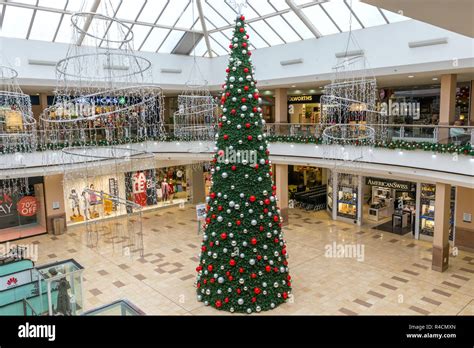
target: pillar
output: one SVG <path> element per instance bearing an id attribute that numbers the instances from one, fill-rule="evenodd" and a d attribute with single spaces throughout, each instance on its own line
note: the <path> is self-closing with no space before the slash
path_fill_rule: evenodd
<path id="1" fill-rule="evenodd" d="M 363 202 L 364 182 L 364 177 L 359 175 L 357 178 L 358 182 L 357 189 L 358 189 L 357 198 L 357 225 L 360 226 L 362 225 L 363 213 Z"/>
<path id="2" fill-rule="evenodd" d="M 191 203 L 194 204 L 205 203 L 205 183 L 203 169 L 201 165 L 191 165 L 188 169 L 187 175 L 189 184 L 191 191 Z"/>
<path id="3" fill-rule="evenodd" d="M 63 178 L 62 174 L 46 176 L 44 178 L 45 205 L 46 219 L 46 225 L 48 233 L 53 233 L 53 223 L 54 219 L 59 218 L 64 218 L 64 228 L 66 228 L 66 210 L 64 197 Z"/>
<path id="4" fill-rule="evenodd" d="M 455 109 L 457 74 L 447 74 L 441 76 L 440 110 L 439 125 L 444 126 L 453 125 L 455 118 Z M 449 128 L 440 128 L 438 138 L 440 143 L 449 143 Z"/>
<path id="5" fill-rule="evenodd" d="M 419 240 L 420 230 L 420 224 L 421 204 L 421 183 L 418 182 L 416 185 L 416 190 L 415 211 L 415 232 L 414 230 L 415 235 L 415 239 Z"/>
<path id="6" fill-rule="evenodd" d="M 339 175 L 337 172 L 333 171 L 332 172 L 332 184 L 333 190 L 332 195 L 333 201 L 332 218 L 333 220 L 337 220 L 338 203 L 338 187 Z"/>
<path id="7" fill-rule="evenodd" d="M 283 225 L 288 225 L 288 165 L 284 165 L 276 164 L 275 167 L 275 177 L 276 193 L 278 200 L 278 205 L 281 211 L 281 215 L 283 219 Z"/>
<path id="8" fill-rule="evenodd" d="M 469 108 L 469 113 L 468 118 L 466 121 L 465 125 L 472 126 L 474 126 L 474 81 L 473 79 L 470 83 L 470 89 Z"/>
<path id="9" fill-rule="evenodd" d="M 443 272 L 448 268 L 449 254 L 449 237 L 450 215 L 450 203 L 451 185 L 447 184 L 437 183 L 436 186 L 435 211 L 435 224 L 433 240 L 432 257 L 432 269 L 436 271 Z"/>
<path id="10" fill-rule="evenodd" d="M 279 88 L 275 90 L 275 124 L 284 124 L 288 123 L 288 103 L 287 88 Z M 276 135 L 280 134 L 285 135 L 288 131 L 286 127 L 281 127 L 275 126 Z"/>

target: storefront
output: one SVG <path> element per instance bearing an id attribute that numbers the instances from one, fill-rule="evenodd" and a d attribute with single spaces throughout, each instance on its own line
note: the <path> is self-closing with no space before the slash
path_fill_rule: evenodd
<path id="1" fill-rule="evenodd" d="M 327 199 L 327 169 L 309 166 L 298 166 L 288 165 L 288 186 L 290 202 L 292 206 L 296 205 L 304 209 L 309 210 L 317 211 L 326 209 Z"/>
<path id="2" fill-rule="evenodd" d="M 369 198 L 365 200 L 364 211 L 367 211 L 367 220 L 372 223 L 379 223 L 375 228 L 382 231 L 390 232 L 400 234 L 415 233 L 416 207 L 416 184 L 414 183 L 389 179 L 366 177 L 365 182 L 366 186 L 364 190 L 365 196 Z"/>
<path id="3" fill-rule="evenodd" d="M 435 224 L 435 209 L 436 189 L 436 185 L 432 184 L 421 184 L 420 205 L 420 225 L 419 229 L 420 238 L 429 240 L 433 237 Z M 455 205 L 456 187 L 451 187 L 450 210 L 450 217 L 449 238 L 450 242 L 455 240 L 454 218 L 455 214 Z"/>
<path id="4" fill-rule="evenodd" d="M 342 173 L 338 173 L 337 184 L 337 217 L 345 219 L 358 223 L 360 221 L 359 216 L 359 183 L 358 176 L 347 174 Z"/>
<path id="5" fill-rule="evenodd" d="M 32 177 L 28 178 L 24 178 L 0 180 L 0 242 L 37 235 L 46 232 L 46 222 L 43 177 Z"/>
<path id="6" fill-rule="evenodd" d="M 188 199 L 188 191 L 186 175 L 186 166 L 177 166 L 173 167 L 154 168 L 129 172 L 98 176 L 92 178 L 80 177 L 69 177 L 64 183 L 64 199 L 66 203 L 66 219 L 68 225 L 85 221 L 108 218 L 123 215 L 130 213 L 125 205 L 117 203 L 116 198 L 124 198 L 141 206 L 143 211 L 166 206 L 185 203 Z"/>
<path id="7" fill-rule="evenodd" d="M 299 95 L 295 96 L 288 96 L 288 119 L 289 123 L 318 123 L 320 120 L 320 101 L 321 95 Z"/>

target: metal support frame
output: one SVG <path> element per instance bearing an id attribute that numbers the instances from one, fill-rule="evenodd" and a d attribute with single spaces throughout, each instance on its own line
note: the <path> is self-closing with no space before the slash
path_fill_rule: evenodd
<path id="1" fill-rule="evenodd" d="M 318 38 L 322 37 L 322 35 L 319 31 L 312 23 L 309 19 L 303 12 L 300 7 L 299 7 L 295 4 L 293 0 L 284 0 L 291 9 L 305 25 L 312 33 L 316 38 Z"/>
<path id="2" fill-rule="evenodd" d="M 211 58 L 213 57 L 213 54 L 209 38 L 209 35 L 203 11 L 202 6 L 201 0 L 196 0 L 197 10 L 198 8 L 198 13 L 201 24 L 208 53 Z"/>
<path id="3" fill-rule="evenodd" d="M 88 16 L 87 20 L 85 21 L 84 26 L 82 29 L 83 31 L 78 39 L 78 40 L 76 43 L 77 46 L 81 46 L 87 32 L 91 24 L 93 18 L 91 17 L 93 16 Z M 95 0 L 91 7 L 91 8 L 89 12 L 94 13 L 96 13 L 98 8 L 100 5 L 101 0 Z"/>

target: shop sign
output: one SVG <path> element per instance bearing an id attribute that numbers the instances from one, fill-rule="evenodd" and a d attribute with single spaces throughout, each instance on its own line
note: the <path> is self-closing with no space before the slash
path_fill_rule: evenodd
<path id="1" fill-rule="evenodd" d="M 320 101 L 320 95 L 301 95 L 297 96 L 292 96 L 288 97 L 288 104 L 310 103 L 319 103 Z"/>
<path id="2" fill-rule="evenodd" d="M 206 218 L 206 209 L 207 205 L 205 204 L 200 204 L 196 205 L 196 210 L 197 218 L 198 220 L 202 220 Z"/>
<path id="3" fill-rule="evenodd" d="M 375 178 L 367 177 L 366 180 L 366 184 L 372 186 L 378 186 L 380 187 L 394 189 L 402 191 L 412 191 L 414 186 L 412 183 L 403 181 L 391 180 Z"/>
<path id="4" fill-rule="evenodd" d="M 8 275 L 1 277 L 0 278 L 0 291 L 26 284 L 32 282 L 31 270 L 28 269 L 23 271 Z"/>
<path id="5" fill-rule="evenodd" d="M 35 216 L 37 212 L 38 208 L 38 202 L 35 197 L 31 196 L 25 196 L 18 201 L 17 206 L 18 214 L 21 216 L 28 217 Z"/>
<path id="6" fill-rule="evenodd" d="M 11 196 L 7 194 L 0 194 L 0 217 L 13 215 L 14 211 L 13 204 L 13 200 Z"/>

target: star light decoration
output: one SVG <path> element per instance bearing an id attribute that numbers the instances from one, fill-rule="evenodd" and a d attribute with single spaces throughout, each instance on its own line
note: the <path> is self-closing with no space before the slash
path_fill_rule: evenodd
<path id="1" fill-rule="evenodd" d="M 248 7 L 248 3 L 247 0 L 226 0 L 228 4 L 232 6 L 239 14 L 241 14 L 244 7 Z"/>

